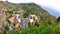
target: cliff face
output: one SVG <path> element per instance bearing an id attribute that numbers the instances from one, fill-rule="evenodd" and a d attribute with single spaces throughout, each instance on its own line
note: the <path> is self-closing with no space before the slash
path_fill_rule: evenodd
<path id="1" fill-rule="evenodd" d="M 2 1 L 0 1 L 0 22 L 1 24 L 2 22 L 3 26 L 6 21 L 6 16 L 4 10 L 5 6 L 4 8 L 4 2 Z"/>
<path id="2" fill-rule="evenodd" d="M 47 11 L 41 8 L 40 6 L 34 3 L 20 3 L 20 4 L 13 4 L 13 3 L 10 3 L 6 1 L 6 2 L 0 2 L 0 13 L 1 15 L 0 15 L 1 17 L 0 17 L 0 21 L 1 23 L 5 21 L 5 18 L 6 16 L 5 16 L 5 12 L 2 10 L 5 7 L 6 10 L 11 12 L 14 12 L 14 11 L 19 12 L 19 11 L 24 11 L 26 14 L 30 15 L 33 14 L 39 17 L 39 19 L 41 22 L 46 21 L 46 22 L 55 22 L 56 21 L 56 18 L 54 16 L 50 15 Z M 20 10 L 21 8 L 22 10 Z M 4 4 L 5 4 L 5 5 Z M 2 20 L 3 20 L 3 21 Z M 2 21 L 2 22 L 1 21 Z"/>

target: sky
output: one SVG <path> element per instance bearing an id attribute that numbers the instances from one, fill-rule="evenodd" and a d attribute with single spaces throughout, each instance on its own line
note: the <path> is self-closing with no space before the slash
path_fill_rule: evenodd
<path id="1" fill-rule="evenodd" d="M 13 3 L 29 3 L 33 2 L 43 7 L 47 7 L 47 5 L 50 9 L 50 6 L 52 10 L 52 7 L 55 11 L 56 9 L 56 13 L 53 14 L 56 14 L 57 12 L 59 17 L 60 15 L 60 0 L 6 0 Z M 44 8 L 45 9 L 49 11 L 48 9 Z M 2 1 L 7 1 L 5 0 L 4 0 Z M 51 11 L 52 15 L 53 13 Z M 56 15 L 53 16 L 57 16 L 57 15 Z M 53 12 L 55 12 L 54 10 Z"/>

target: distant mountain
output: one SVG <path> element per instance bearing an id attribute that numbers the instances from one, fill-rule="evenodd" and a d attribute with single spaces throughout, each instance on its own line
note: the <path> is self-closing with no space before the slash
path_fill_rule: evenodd
<path id="1" fill-rule="evenodd" d="M 21 10 L 27 13 L 26 16 L 28 14 L 29 15 L 33 14 L 37 16 L 39 16 L 40 23 L 41 22 L 45 21 L 48 22 L 55 22 L 56 21 L 56 17 L 53 16 L 48 13 L 49 12 L 41 8 L 42 7 L 34 3 L 24 3 L 16 4 L 10 3 L 6 1 L 7 2 L 4 2 L 5 5 L 5 9 L 8 11 L 14 12 L 12 11 L 17 12 L 22 11 L 19 9 L 23 9 Z"/>
<path id="2" fill-rule="evenodd" d="M 46 10 L 52 15 L 58 18 L 60 15 L 57 11 L 57 10 L 54 9 L 54 8 L 47 6 L 42 6 L 42 8 Z"/>

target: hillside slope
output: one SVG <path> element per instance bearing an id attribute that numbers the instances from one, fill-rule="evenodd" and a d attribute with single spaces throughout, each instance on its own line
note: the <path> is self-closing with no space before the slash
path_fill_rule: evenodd
<path id="1" fill-rule="evenodd" d="M 14 12 L 12 11 L 19 13 L 17 12 L 22 11 L 26 12 L 26 15 L 30 15 L 33 14 L 39 17 L 39 22 L 50 22 L 48 23 L 53 22 L 57 21 L 56 20 L 56 18 L 48 13 L 49 12 L 41 8 L 42 7 L 34 3 L 24 3 L 16 4 L 10 3 L 6 1 L 6 2 L 3 3 L 6 4 L 5 7 L 6 10 L 9 11 Z M 21 9 L 23 10 L 20 10 Z"/>

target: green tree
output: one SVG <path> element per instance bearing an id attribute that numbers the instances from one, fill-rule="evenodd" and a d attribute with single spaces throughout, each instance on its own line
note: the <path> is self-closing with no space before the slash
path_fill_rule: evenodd
<path id="1" fill-rule="evenodd" d="M 60 21 L 60 17 L 57 18 L 57 22 L 59 25 Z"/>

